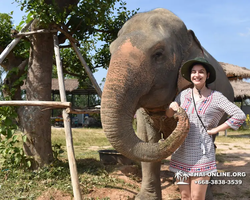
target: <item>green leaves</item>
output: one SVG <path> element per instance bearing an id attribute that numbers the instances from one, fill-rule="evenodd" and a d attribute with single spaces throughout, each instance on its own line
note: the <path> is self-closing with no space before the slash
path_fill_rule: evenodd
<path id="1" fill-rule="evenodd" d="M 0 48 L 4 49 L 13 39 L 12 36 L 12 32 L 16 32 L 15 28 L 12 22 L 12 16 L 8 14 L 6 14 L 0 13 Z M 30 43 L 29 42 L 25 40 L 21 40 L 13 50 L 14 55 L 20 59 L 27 58 L 28 58 L 29 54 Z M 6 57 L 5 62 L 9 59 L 7 58 Z M 8 68 L 11 68 L 9 65 Z M 12 59 L 11 61 L 13 61 Z M 6 68 L 5 70 L 7 70 Z"/>
<path id="2" fill-rule="evenodd" d="M 61 7 L 60 6 L 62 2 L 58 1 L 35 0 L 16 0 L 17 4 L 18 2 L 21 7 L 21 11 L 25 10 L 28 14 L 27 20 L 30 20 L 30 17 L 34 18 L 39 19 L 41 24 L 45 27 L 53 22 L 53 23 L 57 24 L 64 23 L 67 16 L 75 7 L 73 5 L 69 4 L 68 6 L 64 7 L 65 6 Z"/>
<path id="3" fill-rule="evenodd" d="M 9 168 L 10 167 L 21 167 L 28 168 L 32 165 L 31 164 L 30 160 L 26 156 L 22 148 L 19 144 L 21 142 L 19 141 L 20 135 L 23 142 L 27 141 L 26 140 L 26 136 L 25 135 L 21 136 L 21 133 L 17 131 L 18 127 L 16 122 L 15 119 L 17 118 L 17 114 L 14 107 L 5 106 L 1 106 L 3 107 L 0 107 L 0 157 L 3 158 L 4 162 L 3 163 L 3 167 Z"/>
<path id="4" fill-rule="evenodd" d="M 6 46 L 10 43 L 12 39 L 11 40 L 11 36 L 10 33 L 11 35 L 12 23 L 12 17 L 10 15 L 6 14 L 0 13 L 0 46 Z"/>
<path id="5" fill-rule="evenodd" d="M 64 150 L 62 148 L 62 144 L 54 144 L 52 147 L 53 152 L 53 156 L 56 161 L 60 160 L 59 159 L 58 156 L 63 153 L 64 153 Z"/>
<path id="6" fill-rule="evenodd" d="M 129 11 L 126 7 L 126 2 L 119 0 L 76 0 L 72 1 L 64 0 L 15 0 L 21 5 L 21 9 L 26 11 L 28 14 L 26 23 L 33 18 L 39 19 L 40 24 L 46 28 L 56 25 L 62 28 L 66 31 L 79 42 L 81 51 L 86 61 L 92 72 L 95 72 L 97 68 L 108 68 L 110 58 L 109 45 L 117 36 L 118 32 L 124 23 L 138 11 Z M 61 50 L 63 61 L 63 66 L 65 66 L 65 74 L 72 74 L 70 75 L 78 74 L 77 78 L 82 82 L 87 78 L 82 66 L 75 55 L 74 50 Z M 65 35 L 59 32 L 59 40 L 62 43 L 70 43 L 65 39 Z"/>

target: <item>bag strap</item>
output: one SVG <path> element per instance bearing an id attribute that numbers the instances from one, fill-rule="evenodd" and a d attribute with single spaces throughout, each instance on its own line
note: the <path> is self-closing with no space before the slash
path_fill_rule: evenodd
<path id="1" fill-rule="evenodd" d="M 203 122 L 198 114 L 196 107 L 195 101 L 193 93 L 193 88 L 192 91 L 192 95 L 194 107 L 196 112 L 197 116 L 199 119 L 204 129 L 207 131 L 207 130 Z"/>

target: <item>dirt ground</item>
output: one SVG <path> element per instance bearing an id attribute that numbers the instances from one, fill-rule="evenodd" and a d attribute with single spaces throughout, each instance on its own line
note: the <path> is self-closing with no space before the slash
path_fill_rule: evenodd
<path id="1" fill-rule="evenodd" d="M 213 185 L 212 189 L 214 197 L 214 200 L 249 200 L 250 198 L 250 144 L 244 146 L 241 142 L 235 143 L 220 143 L 216 142 L 217 150 L 219 154 L 219 162 L 217 162 L 217 168 L 219 172 L 243 172 L 248 175 L 245 177 L 215 177 L 214 180 L 242 180 L 243 183 L 240 185 L 227 185 L 223 184 L 219 185 Z M 136 189 L 131 189 L 131 187 L 119 187 L 115 188 L 107 188 L 95 189 L 89 194 L 83 196 L 83 199 L 90 200 L 100 199 L 111 200 L 132 200 L 138 192 Z M 161 174 L 162 192 L 163 200 L 176 200 L 180 199 L 180 196 L 177 185 L 173 183 L 173 176 L 174 174 L 168 171 L 168 159 L 162 166 L 161 170 Z M 117 177 L 124 180 L 125 182 L 138 187 L 140 186 L 140 178 L 138 175 L 137 179 L 131 178 L 131 174 L 135 175 L 140 173 L 132 166 L 118 166 L 117 164 L 116 171 L 112 173 L 112 176 Z M 70 196 L 59 191 L 50 190 L 52 191 L 47 191 L 37 199 L 40 200 L 48 200 L 52 199 L 59 200 L 67 200 L 72 199 Z M 250 141 L 248 137 L 246 140 Z"/>

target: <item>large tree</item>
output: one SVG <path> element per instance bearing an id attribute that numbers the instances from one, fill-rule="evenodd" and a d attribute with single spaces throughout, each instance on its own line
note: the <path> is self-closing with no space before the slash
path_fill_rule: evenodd
<path id="1" fill-rule="evenodd" d="M 65 45 L 70 44 L 68 38 L 79 46 L 84 57 L 87 63 L 94 73 L 98 67 L 107 68 L 110 56 L 108 49 L 109 44 L 116 36 L 123 23 L 135 13 L 126 10 L 125 3 L 119 0 L 15 0 L 20 4 L 21 8 L 28 12 L 27 21 L 35 19 L 31 25 L 30 31 L 34 31 L 42 29 L 49 30 L 57 30 L 57 34 L 59 39 L 59 43 Z M 26 79 L 26 96 L 27 100 L 36 100 L 47 101 L 51 100 L 51 86 L 52 68 L 54 63 L 53 40 L 53 33 L 43 33 L 41 34 L 34 34 L 27 37 L 12 51 L 1 65 L 8 73 L 5 82 L 7 86 L 4 90 L 5 95 L 11 96 L 13 100 L 21 99 L 21 92 L 20 87 L 24 76 Z M 40 107 L 20 107 L 18 110 L 20 125 L 27 137 L 24 147 L 26 155 L 34 157 L 32 167 L 36 168 L 50 163 L 53 159 L 51 143 L 51 134 L 50 111 L 41 111 Z M 86 81 L 87 75 L 71 48 L 61 50 L 64 73 L 76 76 L 82 85 Z M 11 39 L 8 32 L 13 27 L 9 26 L 4 34 L 8 40 L 4 39 L 0 41 L 0 50 L 1 52 Z M 7 25 L 12 19 L 4 15 Z M 25 49 L 30 45 L 29 54 Z M 16 32 L 12 31 L 14 37 Z"/>

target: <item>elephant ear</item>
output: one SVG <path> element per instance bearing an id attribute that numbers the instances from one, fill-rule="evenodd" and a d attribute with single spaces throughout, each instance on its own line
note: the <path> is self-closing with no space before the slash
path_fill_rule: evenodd
<path id="1" fill-rule="evenodd" d="M 177 85 L 178 89 L 177 94 L 178 94 L 182 91 L 190 87 L 192 87 L 192 83 L 191 83 L 182 77 L 181 72 L 180 74 L 180 70 L 179 69 L 178 80 Z"/>
<path id="2" fill-rule="evenodd" d="M 190 30 L 189 28 L 188 32 L 192 37 L 194 42 L 195 42 L 200 49 L 202 53 L 203 57 L 204 56 L 204 52 L 203 47 L 202 47 L 200 42 L 193 31 L 194 30 Z"/>
<path id="3" fill-rule="evenodd" d="M 187 57 L 182 61 L 182 64 L 187 61 L 187 60 L 192 59 L 198 56 L 204 56 L 204 52 L 203 47 L 202 47 L 200 42 L 197 38 L 195 34 L 192 30 L 189 30 L 187 31 L 190 38 L 190 46 L 187 53 Z M 177 88 L 178 86 L 178 92 L 177 94 L 181 92 L 181 91 L 186 89 L 187 88 L 192 87 L 192 83 L 183 78 L 180 72 L 181 67 L 180 66 L 178 77 Z M 195 48 L 195 53 L 190 51 L 194 51 L 192 49 L 193 46 Z M 197 50 L 199 51 L 200 49 L 200 52 L 196 52 Z M 198 46 L 198 50 L 197 48 Z"/>

